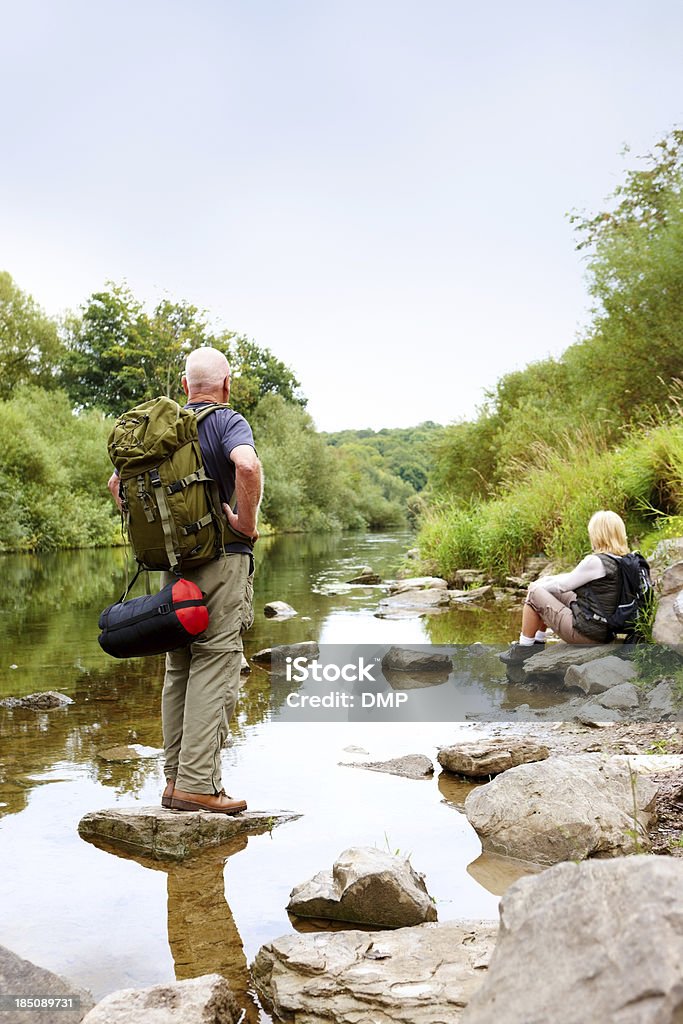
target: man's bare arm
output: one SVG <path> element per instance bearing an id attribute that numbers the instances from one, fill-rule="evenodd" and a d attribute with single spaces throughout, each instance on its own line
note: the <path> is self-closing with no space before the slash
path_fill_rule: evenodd
<path id="1" fill-rule="evenodd" d="M 239 445 L 230 452 L 230 457 L 235 465 L 236 475 L 235 487 L 238 513 L 236 515 L 226 502 L 222 506 L 231 528 L 249 537 L 258 538 L 257 524 L 259 507 L 262 495 L 262 473 L 261 464 L 253 448 L 249 445 Z"/>
<path id="2" fill-rule="evenodd" d="M 115 471 L 109 479 L 107 485 L 109 490 L 120 511 L 122 508 L 122 504 L 120 496 L 120 477 Z"/>

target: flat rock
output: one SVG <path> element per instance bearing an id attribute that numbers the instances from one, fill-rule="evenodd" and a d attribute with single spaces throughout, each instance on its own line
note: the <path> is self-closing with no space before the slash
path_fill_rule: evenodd
<path id="1" fill-rule="evenodd" d="M 357 767 L 373 771 L 387 773 L 413 779 L 424 779 L 432 776 L 434 772 L 434 766 L 430 758 L 424 755 L 415 754 L 406 755 L 385 761 L 377 762 L 363 762 L 347 763 L 343 766 Z"/>
<path id="2" fill-rule="evenodd" d="M 18 956 L 4 946 L 0 946 L 0 994 L 24 996 L 43 996 L 56 998 L 77 997 L 80 1001 L 80 1009 L 76 1010 L 66 1009 L 56 1012 L 52 1009 L 8 1010 L 0 1010 L 0 1020 L 5 1024 L 52 1024 L 56 1021 L 60 1024 L 78 1024 L 94 1004 L 91 994 L 65 979 Z"/>
<path id="3" fill-rule="evenodd" d="M 107 748 L 97 751 L 97 758 L 106 762 L 126 762 L 158 757 L 163 754 L 162 750 L 157 748 L 147 747 L 140 744 L 132 744 L 130 745 L 119 745 Z"/>
<path id="4" fill-rule="evenodd" d="M 204 849 L 225 843 L 240 833 L 264 833 L 276 826 L 299 818 L 300 814 L 284 811 L 248 811 L 233 816 L 202 811 L 176 811 L 156 806 L 146 807 L 109 808 L 88 813 L 81 818 L 78 827 L 79 835 L 86 841 L 106 844 L 159 860 L 182 860 Z"/>
<path id="5" fill-rule="evenodd" d="M 483 921 L 449 921 L 442 924 L 425 924 L 378 935 L 360 931 L 326 932 L 284 936 L 261 947 L 251 970 L 259 998 L 278 1021 L 302 1024 L 451 1024 L 460 1020 L 463 1009 L 483 978 L 495 941 L 496 925 Z"/>
<path id="6" fill-rule="evenodd" d="M 540 864 L 552 864 L 565 860 L 581 860 L 591 856 L 610 857 L 634 852 L 634 788 L 637 807 L 638 846 L 641 851 L 651 848 L 647 829 L 654 820 L 657 786 L 646 777 L 631 772 L 628 766 L 598 755 L 555 757 L 510 769 L 469 794 L 465 802 L 466 816 L 480 837 L 484 851 Z"/>
<path id="7" fill-rule="evenodd" d="M 607 656 L 587 663 L 570 665 L 567 669 L 564 679 L 565 688 L 578 688 L 588 695 L 603 693 L 609 689 L 631 681 L 637 677 L 637 671 L 632 663 L 614 655 Z"/>
<path id="8" fill-rule="evenodd" d="M 544 650 L 528 658 L 521 666 L 521 673 L 524 680 L 537 676 L 562 676 L 572 666 L 583 665 L 588 662 L 614 654 L 615 647 L 611 645 L 572 645 L 561 642 L 546 645 Z"/>
<path id="9" fill-rule="evenodd" d="M 402 672 L 450 672 L 452 668 L 452 662 L 449 655 L 429 650 L 427 651 L 415 650 L 408 648 L 392 646 L 383 657 L 381 664 L 383 670 Z"/>
<path id="10" fill-rule="evenodd" d="M 251 661 L 258 665 L 269 666 L 275 661 L 284 663 L 286 657 L 312 659 L 319 656 L 319 647 L 316 641 L 305 641 L 303 642 L 262 649 L 251 656 Z"/>
<path id="11" fill-rule="evenodd" d="M 422 576 L 420 577 L 412 577 L 404 579 L 390 585 L 389 590 L 390 594 L 397 594 L 412 590 L 435 589 L 447 589 L 447 582 L 444 578 L 429 576 Z"/>
<path id="12" fill-rule="evenodd" d="M 455 590 L 449 591 L 449 596 L 451 603 L 460 604 L 472 603 L 489 598 L 494 596 L 492 585 L 488 584 L 479 587 L 465 590 Z"/>
<path id="13" fill-rule="evenodd" d="M 442 767 L 449 771 L 472 778 L 486 778 L 500 773 L 522 764 L 546 759 L 550 755 L 547 747 L 528 740 L 502 739 L 493 738 L 460 743 L 440 749 L 437 758 Z"/>
<path id="14" fill-rule="evenodd" d="M 498 938 L 487 974 L 463 1015 L 462 1024 L 677 1024 L 682 1020 L 683 908 L 683 861 L 675 858 L 634 856 L 610 861 L 593 860 L 580 864 L 564 863 L 513 884 L 502 897 Z"/>
<path id="15" fill-rule="evenodd" d="M 448 591 L 442 588 L 432 588 L 424 590 L 412 590 L 381 599 L 375 615 L 379 617 L 392 618 L 401 618 L 417 616 L 436 611 L 446 611 L 450 605 Z"/>
<path id="16" fill-rule="evenodd" d="M 332 870 L 319 872 L 312 879 L 297 886 L 291 892 L 287 910 L 297 916 L 320 918 L 388 928 L 399 928 L 437 920 L 436 906 L 427 891 L 423 875 L 415 871 L 407 859 L 373 847 L 357 847 L 345 850 L 334 863 Z"/>
<path id="17" fill-rule="evenodd" d="M 382 582 L 381 576 L 368 567 L 346 582 L 350 584 L 375 585 Z"/>
<path id="18" fill-rule="evenodd" d="M 612 687 L 606 691 L 596 696 L 596 702 L 606 708 L 611 708 L 619 710 L 625 710 L 635 708 L 639 706 L 639 691 L 633 683 L 627 682 Z"/>
<path id="19" fill-rule="evenodd" d="M 39 692 L 21 697 L 10 697 L 0 700 L 0 705 L 9 708 L 23 708 L 39 710 L 47 710 L 58 707 L 62 707 L 73 703 L 73 699 L 57 691 L 47 691 L 45 692 Z"/>
<path id="20" fill-rule="evenodd" d="M 241 1018 L 241 1012 L 226 980 L 218 974 L 211 974 L 172 983 L 159 985 L 144 989 L 122 989 L 107 996 L 85 1017 L 84 1024 L 236 1024 Z M 54 1019 L 56 1024 L 61 1020 L 61 1014 L 57 1014 Z"/>
<path id="21" fill-rule="evenodd" d="M 273 601 L 265 604 L 264 609 L 265 616 L 269 618 L 288 618 L 298 615 L 297 611 L 290 605 L 283 601 Z"/>

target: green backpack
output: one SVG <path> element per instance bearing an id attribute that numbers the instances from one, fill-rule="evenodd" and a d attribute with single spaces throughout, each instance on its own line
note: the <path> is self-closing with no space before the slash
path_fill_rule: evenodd
<path id="1" fill-rule="evenodd" d="M 138 564 L 147 569 L 174 571 L 197 566 L 216 558 L 227 542 L 248 540 L 231 530 L 223 513 L 216 482 L 207 476 L 203 465 L 198 436 L 198 422 L 217 409 L 228 406 L 213 404 L 195 411 L 183 408 L 167 397 L 161 397 L 141 404 L 118 418 L 108 439 L 109 456 L 120 477 L 120 494 L 125 527 Z"/>

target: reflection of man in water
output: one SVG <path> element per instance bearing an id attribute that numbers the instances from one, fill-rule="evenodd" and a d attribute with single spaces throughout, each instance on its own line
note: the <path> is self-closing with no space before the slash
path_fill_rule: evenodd
<path id="1" fill-rule="evenodd" d="M 226 544 L 220 557 L 197 567 L 183 570 L 183 576 L 196 583 L 206 595 L 210 618 L 209 627 L 200 639 L 187 648 L 167 654 L 162 701 L 162 716 L 167 784 L 161 804 L 179 810 L 203 810 L 231 814 L 246 810 L 246 802 L 226 795 L 222 787 L 220 753 L 227 736 L 229 719 L 235 708 L 239 686 L 242 645 L 241 635 L 253 622 L 253 544 L 258 535 L 256 525 L 261 492 L 261 471 L 250 426 L 241 415 L 226 407 L 209 413 L 198 425 L 200 448 L 208 476 L 216 481 L 226 519 Z M 230 367 L 224 354 L 213 348 L 199 348 L 188 355 L 182 385 L 188 399 L 186 408 L 199 410 L 207 404 L 228 403 L 230 391 Z M 109 481 L 110 490 L 118 501 L 119 479 L 115 473 Z M 170 573 L 163 573 L 162 587 L 175 579 Z M 234 494 L 237 500 L 236 512 L 229 506 Z"/>
<path id="2" fill-rule="evenodd" d="M 182 980 L 217 972 L 227 979 L 240 1007 L 246 1009 L 245 1022 L 259 1022 L 259 1012 L 250 994 L 251 982 L 244 948 L 231 911 L 225 897 L 224 873 L 226 852 L 225 847 L 221 853 L 209 852 L 186 863 L 164 866 L 168 877 L 168 941 L 175 964 L 176 979 Z M 230 855 L 246 848 L 248 836 L 240 836 L 230 845 Z"/>

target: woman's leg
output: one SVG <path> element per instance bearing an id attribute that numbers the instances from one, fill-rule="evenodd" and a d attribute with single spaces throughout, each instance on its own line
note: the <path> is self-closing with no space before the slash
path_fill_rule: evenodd
<path id="1" fill-rule="evenodd" d="M 546 625 L 541 616 L 529 603 L 525 603 L 523 607 L 521 632 L 523 636 L 533 639 L 538 631 L 545 631 Z"/>

